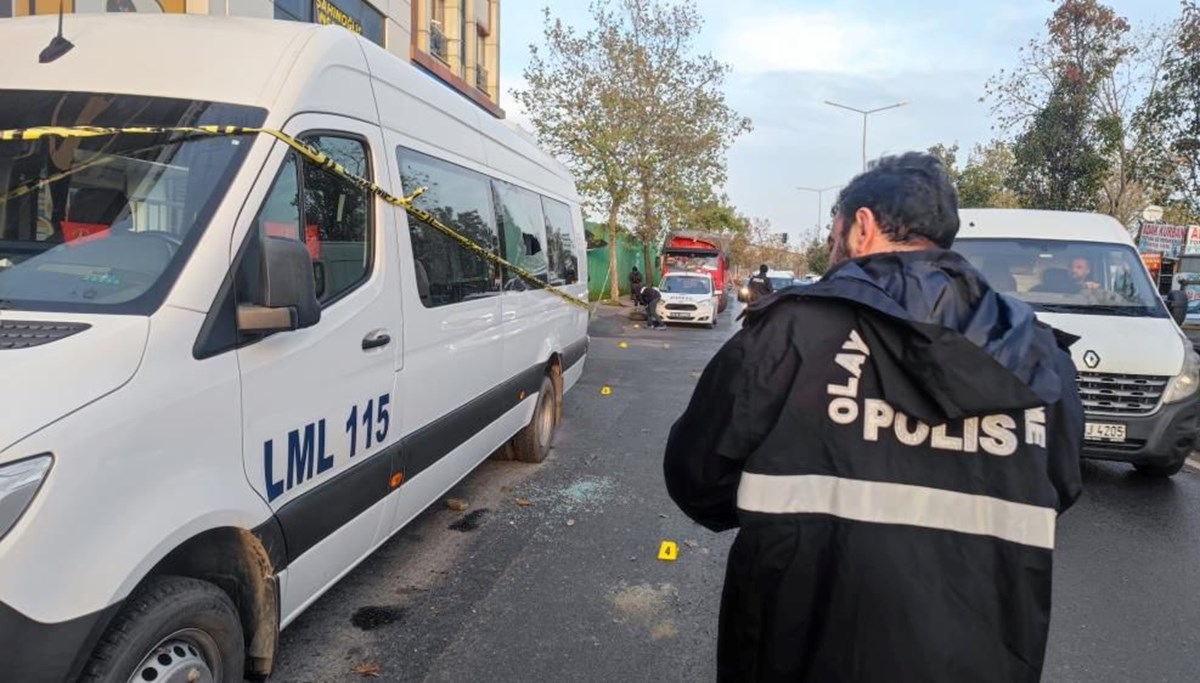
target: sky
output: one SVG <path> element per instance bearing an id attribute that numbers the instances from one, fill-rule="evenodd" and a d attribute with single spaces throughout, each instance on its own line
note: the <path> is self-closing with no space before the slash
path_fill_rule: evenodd
<path id="1" fill-rule="evenodd" d="M 1042 34 L 1054 6 L 1049 0 L 976 0 L 970 3 L 942 0 L 824 0 L 695 0 L 706 22 L 697 47 L 733 67 L 726 84 L 727 102 L 740 114 L 752 118 L 754 131 L 739 138 L 729 152 L 726 190 L 733 204 L 745 215 L 769 219 L 775 232 L 787 232 L 792 242 L 812 233 L 819 219 L 817 194 L 797 187 L 825 188 L 845 183 L 862 168 L 862 116 L 824 104 L 827 99 L 865 110 L 905 101 L 908 105 L 868 117 L 867 157 L 927 148 L 937 142 L 958 143 L 964 151 L 995 136 L 987 103 L 980 102 L 988 77 L 1017 63 L 1019 48 Z M 505 0 L 501 5 L 501 104 L 511 120 L 528 122 L 509 92 L 523 86 L 530 45 L 542 42 L 543 8 L 580 30 L 590 26 L 586 0 Z M 1108 4 L 1138 28 L 1168 21 L 1179 15 L 1179 0 L 1109 0 Z M 837 191 L 824 192 L 821 208 L 823 223 Z"/>

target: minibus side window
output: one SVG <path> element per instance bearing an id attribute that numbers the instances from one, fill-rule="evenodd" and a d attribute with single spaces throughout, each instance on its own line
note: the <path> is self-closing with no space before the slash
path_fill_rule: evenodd
<path id="1" fill-rule="evenodd" d="M 398 152 L 404 193 L 408 194 L 420 188 L 426 189 L 415 201 L 418 207 L 429 212 L 447 226 L 493 253 L 499 253 L 499 236 L 489 179 L 484 175 L 421 153 L 401 148 Z M 411 237 L 419 298 L 426 307 L 432 308 L 492 296 L 500 291 L 500 271 L 493 263 L 466 248 L 449 236 L 409 215 L 408 222 Z"/>
<path id="2" fill-rule="evenodd" d="M 504 258 L 511 263 L 544 281 L 548 281 L 548 261 L 546 245 L 545 225 L 540 198 L 537 194 L 503 181 L 494 181 L 503 229 Z M 523 290 L 531 287 L 514 273 L 506 273 L 505 290 Z"/>
<path id="3" fill-rule="evenodd" d="M 304 240 L 316 267 L 318 298 L 323 304 L 333 301 L 361 284 L 369 276 L 372 253 L 372 195 L 338 175 L 309 162 L 303 165 L 303 183 L 305 226 Z M 319 135 L 306 137 L 305 141 L 328 155 L 350 173 L 364 179 L 371 180 L 368 152 L 365 142 L 347 137 Z"/>
<path id="4" fill-rule="evenodd" d="M 563 285 L 578 283 L 578 258 L 574 241 L 570 208 L 564 203 L 542 196 L 545 219 L 552 284 Z"/>
<path id="5" fill-rule="evenodd" d="M 365 281 L 371 270 L 372 242 L 372 198 L 369 193 L 332 172 L 301 159 L 295 152 L 290 152 L 255 220 L 255 227 L 259 236 L 283 237 L 303 242 L 312 257 L 317 298 L 324 305 L 330 304 Z M 321 150 L 353 174 L 370 180 L 370 166 L 366 144 L 358 139 L 323 134 L 304 138 L 306 142 Z M 245 258 L 241 269 L 243 278 L 257 265 L 257 258 Z"/>

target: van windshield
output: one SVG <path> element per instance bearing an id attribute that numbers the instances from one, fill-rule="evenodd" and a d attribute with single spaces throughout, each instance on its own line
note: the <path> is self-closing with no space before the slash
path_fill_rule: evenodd
<path id="1" fill-rule="evenodd" d="M 1151 281 L 1137 252 L 1129 246 L 1109 243 L 1022 239 L 958 239 L 953 247 L 974 265 L 997 291 L 1013 295 L 1030 304 L 1038 311 L 1050 312 L 1149 317 L 1169 317 L 1156 288 Z"/>
<path id="2" fill-rule="evenodd" d="M 662 280 L 661 291 L 665 293 L 671 293 L 701 295 L 711 294 L 712 290 L 712 282 L 710 279 L 701 277 L 675 277 L 667 276 Z"/>
<path id="3" fill-rule="evenodd" d="M 0 141 L 0 308 L 149 314 L 161 303 L 250 146 L 251 138 L 129 134 L 88 138 L 47 137 L 34 141 Z M 196 101 L 122 95 L 0 90 L 0 130 L 46 126 L 151 127 L 187 127 L 203 125 L 260 126 L 266 115 L 262 109 Z"/>

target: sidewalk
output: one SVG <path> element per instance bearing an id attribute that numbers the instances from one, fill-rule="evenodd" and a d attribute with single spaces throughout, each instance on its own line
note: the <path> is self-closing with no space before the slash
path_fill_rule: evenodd
<path id="1" fill-rule="evenodd" d="M 593 318 L 620 316 L 627 318 L 635 309 L 630 296 L 623 296 L 615 303 L 610 300 L 589 302 L 591 306 L 594 309 Z M 616 303 L 620 303 L 619 307 Z"/>

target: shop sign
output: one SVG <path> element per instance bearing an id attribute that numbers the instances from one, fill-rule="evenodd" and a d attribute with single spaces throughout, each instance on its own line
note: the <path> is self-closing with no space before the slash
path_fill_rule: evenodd
<path id="1" fill-rule="evenodd" d="M 357 34 L 363 34 L 363 26 L 346 12 L 336 5 L 328 0 L 315 0 L 314 7 L 314 15 L 317 23 L 323 25 L 339 25 Z"/>

